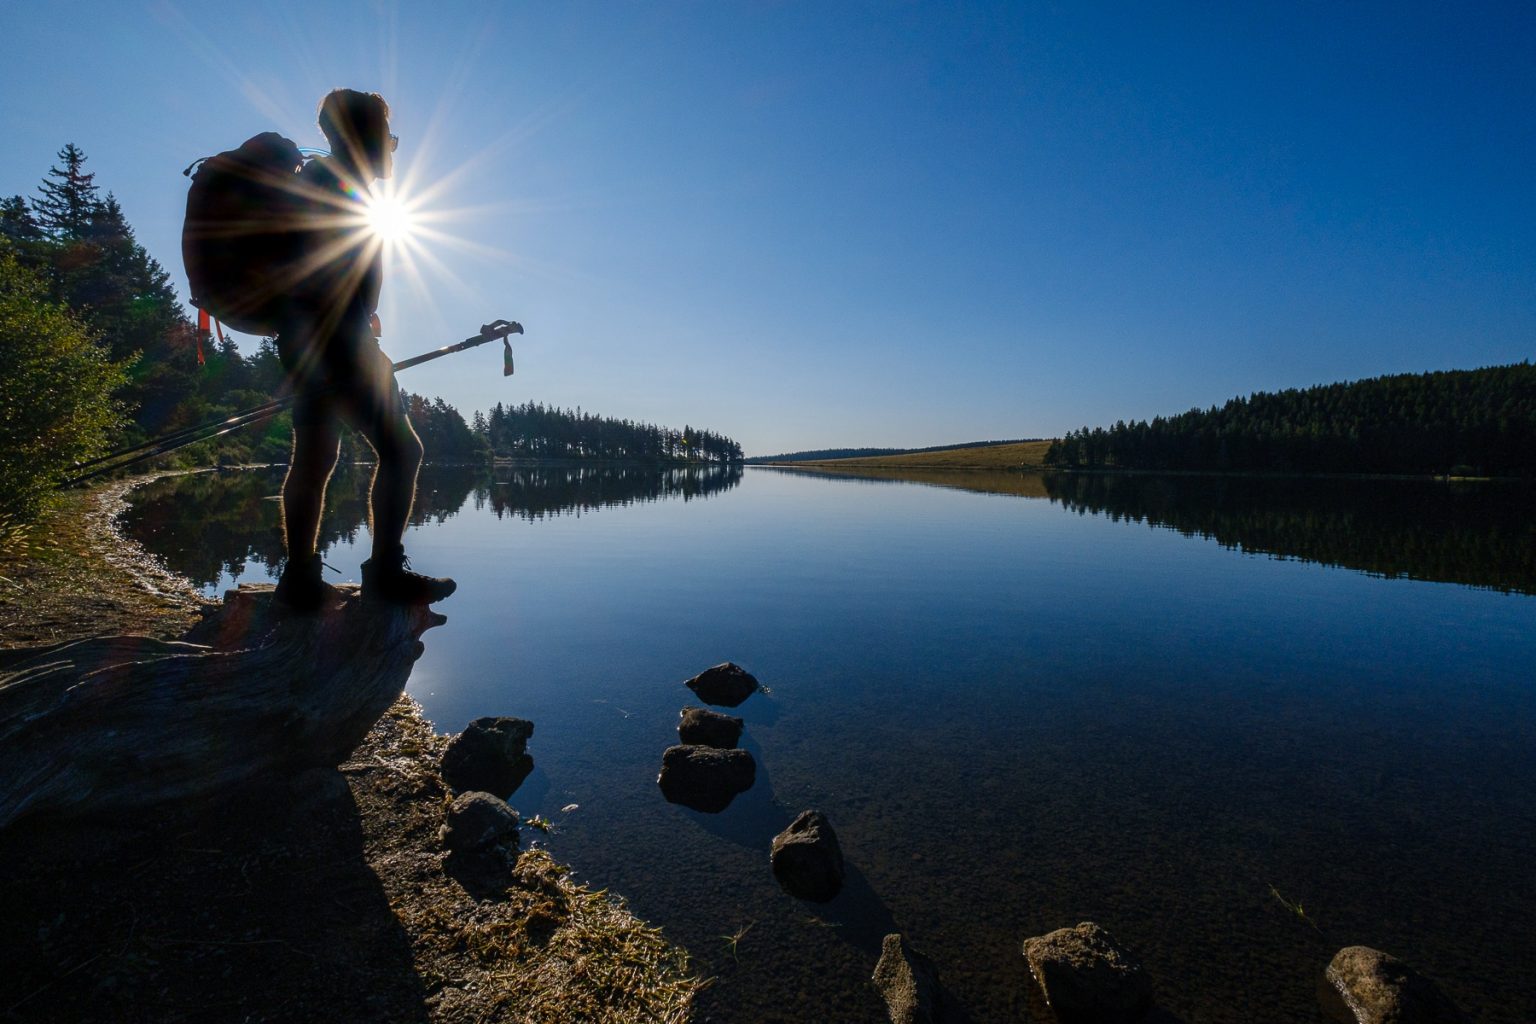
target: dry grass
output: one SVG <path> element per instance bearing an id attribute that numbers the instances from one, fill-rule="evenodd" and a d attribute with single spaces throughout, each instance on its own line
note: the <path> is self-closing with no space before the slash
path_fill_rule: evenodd
<path id="1" fill-rule="evenodd" d="M 116 517 L 126 508 L 128 491 L 150 477 L 113 482 L 90 491 L 69 491 L 34 525 L 8 533 L 0 550 L 0 647 L 49 642 L 90 635 L 133 634 L 174 637 L 197 621 L 199 609 L 209 604 L 189 582 L 165 570 L 164 566 L 116 530 Z"/>
<path id="2" fill-rule="evenodd" d="M 798 466 L 838 468 L 900 469 L 927 468 L 956 469 L 1037 469 L 1042 467 L 1045 454 L 1052 442 L 1045 440 L 972 448 L 963 448 L 885 456 L 799 462 L 792 464 Z"/>
<path id="3" fill-rule="evenodd" d="M 362 815 L 369 859 L 384 885 L 392 910 L 412 940 L 417 974 L 435 995 L 429 1004 L 432 1021 L 637 1022 L 682 1022 L 689 1019 L 695 994 L 704 983 L 690 970 L 687 954 L 629 911 L 622 900 L 606 892 L 583 888 L 543 849 L 524 849 L 505 888 L 493 899 L 474 899 L 442 870 L 437 838 L 447 794 L 436 767 L 445 738 L 434 734 L 408 696 L 393 707 L 344 768 Z"/>

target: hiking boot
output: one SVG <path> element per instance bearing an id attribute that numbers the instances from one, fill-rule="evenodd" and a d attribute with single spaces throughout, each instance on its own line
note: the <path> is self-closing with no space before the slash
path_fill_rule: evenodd
<path id="1" fill-rule="evenodd" d="M 452 579 L 431 577 L 411 571 L 402 546 L 386 554 L 376 554 L 361 565 L 363 595 L 384 602 L 403 605 L 430 604 L 446 598 L 456 590 L 456 583 Z"/>
<path id="2" fill-rule="evenodd" d="M 336 593 L 334 587 L 322 581 L 322 562 L 319 553 L 305 558 L 290 558 L 284 568 L 273 595 L 274 601 L 289 611 L 300 614 L 312 614 L 317 611 Z"/>

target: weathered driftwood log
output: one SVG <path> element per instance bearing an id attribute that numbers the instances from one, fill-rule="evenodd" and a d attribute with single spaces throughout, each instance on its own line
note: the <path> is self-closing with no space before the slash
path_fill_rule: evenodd
<path id="1" fill-rule="evenodd" d="M 275 782 L 297 769 L 340 764 L 400 694 L 422 649 L 421 633 L 447 620 L 424 607 L 405 608 L 364 602 L 355 587 L 338 588 L 339 598 L 315 617 L 286 617 L 273 611 L 269 586 L 243 586 L 180 643 L 128 636 L 103 637 L 0 652 L 0 829 L 28 814 L 87 815 L 118 814 Z"/>

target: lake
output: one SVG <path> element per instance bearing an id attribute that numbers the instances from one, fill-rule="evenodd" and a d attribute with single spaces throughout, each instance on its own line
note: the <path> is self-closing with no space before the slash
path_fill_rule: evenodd
<path id="1" fill-rule="evenodd" d="M 1499 484 L 1014 475 L 837 476 L 771 469 L 427 468 L 407 548 L 419 569 L 459 580 L 407 688 L 444 733 L 486 714 L 531 718 L 536 771 L 509 802 L 557 824 L 544 843 L 585 881 L 623 894 L 719 979 L 702 995 L 700 1021 L 885 1021 L 883 1004 L 868 982 L 883 934 L 899 929 L 936 962 L 945 984 L 973 1021 L 1026 1020 L 1023 938 L 1094 919 L 1142 958 L 1168 1011 L 1186 1021 L 1318 1021 L 1315 980 L 1338 947 L 1365 943 L 1401 956 L 1435 979 L 1477 1021 L 1536 1020 L 1536 527 L 1530 488 Z M 241 581 L 268 581 L 280 556 L 276 469 L 167 478 L 140 489 L 125 522 L 130 534 L 213 595 Z M 654 781 L 694 673 L 730 659 L 769 687 L 736 709 L 758 767 L 756 786 L 716 816 L 667 804 Z M 844 894 L 823 907 L 781 893 L 768 869 L 769 839 L 804 808 L 820 808 L 836 828 L 849 869 Z M 329 580 L 355 579 L 367 551 L 362 468 L 337 477 L 323 534 Z"/>

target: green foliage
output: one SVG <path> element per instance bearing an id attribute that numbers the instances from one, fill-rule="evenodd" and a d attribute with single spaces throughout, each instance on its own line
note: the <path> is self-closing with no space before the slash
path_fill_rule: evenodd
<path id="1" fill-rule="evenodd" d="M 1408 474 L 1509 475 L 1536 475 L 1536 365 L 1521 363 L 1481 369 L 1392 376 L 1232 399 L 1223 406 L 1163 418 L 1070 432 L 1051 446 L 1046 464 L 1072 468 Z"/>
<path id="2" fill-rule="evenodd" d="M 440 398 L 434 399 L 406 393 L 408 417 L 421 440 L 428 460 L 435 462 L 483 462 L 486 456 L 485 438 L 475 434 L 459 412 Z"/>
<path id="3" fill-rule="evenodd" d="M 45 283 L 21 264 L 6 243 L 0 243 L 0 408 L 6 413 L 0 420 L 0 527 L 30 520 L 42 507 L 55 484 L 77 462 L 101 453 L 122 420 L 122 409 L 112 394 L 126 380 L 123 364 L 113 361 L 96 336 L 61 304 L 49 300 Z"/>

